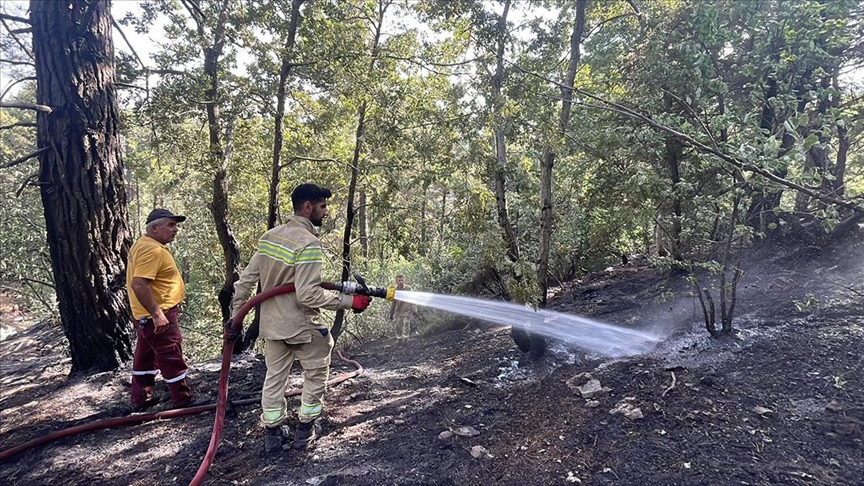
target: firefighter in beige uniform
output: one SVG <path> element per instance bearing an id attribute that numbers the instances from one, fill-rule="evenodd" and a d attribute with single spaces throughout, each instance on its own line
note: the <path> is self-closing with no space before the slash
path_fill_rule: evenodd
<path id="1" fill-rule="evenodd" d="M 327 216 L 326 199 L 332 195 L 329 190 L 313 184 L 302 184 L 291 193 L 294 214 L 283 224 L 266 232 L 259 240 L 258 249 L 234 286 L 235 294 L 232 303 L 232 315 L 236 313 L 249 298 L 256 284 L 260 281 L 262 291 L 290 283 L 295 285 L 297 291 L 269 298 L 260 304 L 260 336 L 265 340 L 265 359 L 267 371 L 262 390 L 262 421 L 265 427 L 265 452 L 272 453 L 281 450 L 283 430 L 282 426 L 287 417 L 287 402 L 284 396 L 293 361 L 299 360 L 304 371 L 301 405 L 298 415 L 300 422 L 294 434 L 294 448 L 305 449 L 322 432 L 318 418 L 321 414 L 334 341 L 327 328 L 320 320 L 320 309 L 334 310 L 351 308 L 359 312 L 365 310 L 372 298 L 331 293 L 320 287 L 323 254 L 315 227 L 320 226 L 323 218 Z"/>

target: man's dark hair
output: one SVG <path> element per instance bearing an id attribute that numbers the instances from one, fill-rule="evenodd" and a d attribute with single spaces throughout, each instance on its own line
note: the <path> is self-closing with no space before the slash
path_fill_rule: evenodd
<path id="1" fill-rule="evenodd" d="M 304 202 L 308 201 L 313 203 L 324 199 L 330 198 L 332 194 L 330 190 L 311 183 L 305 183 L 296 187 L 293 191 L 291 195 L 292 204 L 295 211 L 301 208 Z"/>

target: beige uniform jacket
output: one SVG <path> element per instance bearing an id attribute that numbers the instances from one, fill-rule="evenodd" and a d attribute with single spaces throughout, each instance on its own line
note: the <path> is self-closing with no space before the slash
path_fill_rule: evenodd
<path id="1" fill-rule="evenodd" d="M 328 327 L 320 323 L 320 309 L 334 310 L 351 308 L 353 296 L 336 293 L 320 288 L 323 254 L 315 228 L 307 218 L 292 215 L 286 223 L 268 231 L 259 240 L 258 249 L 234 286 L 235 293 L 231 304 L 233 316 L 249 298 L 256 284 L 260 281 L 262 292 L 284 284 L 295 283 L 296 293 L 277 295 L 262 302 L 260 306 L 260 336 L 265 339 L 274 340 L 291 339 L 305 330 L 312 330 Z"/>

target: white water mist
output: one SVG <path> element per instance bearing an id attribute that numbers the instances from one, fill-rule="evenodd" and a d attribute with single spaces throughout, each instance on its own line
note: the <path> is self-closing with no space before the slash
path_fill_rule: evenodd
<path id="1" fill-rule="evenodd" d="M 650 351 L 660 340 L 659 336 L 647 332 L 619 327 L 582 317 L 546 310 L 537 310 L 517 304 L 459 296 L 443 295 L 424 292 L 396 290 L 395 299 L 400 301 L 450 312 L 495 323 L 513 326 L 551 338 L 557 339 L 585 350 L 611 357 L 621 357 L 635 355 Z"/>

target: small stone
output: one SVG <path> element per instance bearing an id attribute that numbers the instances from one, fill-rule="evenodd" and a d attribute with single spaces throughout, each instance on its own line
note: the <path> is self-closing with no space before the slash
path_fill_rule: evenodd
<path id="1" fill-rule="evenodd" d="M 405 424 L 405 420 L 401 419 L 396 419 L 392 422 L 396 425 L 401 425 Z"/>
<path id="2" fill-rule="evenodd" d="M 444 440 L 448 439 L 454 436 L 454 433 L 448 430 L 449 431 L 444 431 L 439 434 L 438 437 L 439 439 Z"/>
<path id="3" fill-rule="evenodd" d="M 594 408 L 598 407 L 601 403 L 599 401 L 595 400 L 589 400 L 585 402 L 585 406 L 589 408 Z"/>
<path id="4" fill-rule="evenodd" d="M 452 432 L 457 435 L 465 437 L 474 437 L 480 435 L 480 432 L 470 426 L 462 426 Z"/>
<path id="5" fill-rule="evenodd" d="M 834 412 L 838 412 L 842 410 L 842 408 L 839 403 L 835 400 L 830 401 L 825 407 L 826 410 Z"/>
<path id="6" fill-rule="evenodd" d="M 577 392 L 578 387 L 582 385 L 589 380 L 593 378 L 591 374 L 587 372 L 582 372 L 572 377 L 565 381 L 565 383 L 567 386 Z"/>
<path id="7" fill-rule="evenodd" d="M 582 483 L 581 479 L 575 476 L 572 472 L 568 472 L 565 481 L 568 483 L 578 484 L 582 484 Z"/>
<path id="8" fill-rule="evenodd" d="M 760 415 L 764 415 L 769 413 L 773 413 L 773 410 L 770 409 L 765 407 L 760 406 L 756 406 L 751 410 L 755 413 Z"/>
<path id="9" fill-rule="evenodd" d="M 605 393 L 605 391 L 601 384 L 599 380 L 595 379 L 590 379 L 588 382 L 581 386 L 577 387 L 578 390 L 582 398 L 586 399 L 590 399 L 601 395 Z"/>
<path id="10" fill-rule="evenodd" d="M 476 459 L 481 457 L 485 455 L 489 456 L 488 451 L 482 446 L 476 445 L 471 448 L 470 452 L 472 456 Z"/>
<path id="11" fill-rule="evenodd" d="M 644 416 L 640 408 L 636 407 L 632 402 L 632 398 L 628 397 L 620 401 L 614 408 L 609 411 L 609 414 L 622 414 L 626 417 L 632 420 L 642 419 Z"/>

